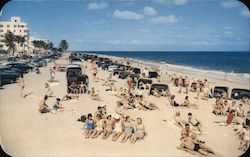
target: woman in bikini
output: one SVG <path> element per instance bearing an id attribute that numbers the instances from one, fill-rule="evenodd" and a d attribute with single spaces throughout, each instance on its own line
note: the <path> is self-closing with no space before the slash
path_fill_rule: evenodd
<path id="1" fill-rule="evenodd" d="M 189 108 L 194 107 L 192 108 L 198 109 L 199 108 L 197 104 L 191 104 L 189 100 L 189 96 L 186 96 L 185 99 L 184 103 L 180 105 L 183 107 L 188 107 Z"/>
<path id="2" fill-rule="evenodd" d="M 105 119 L 106 127 L 104 129 L 102 139 L 107 139 L 112 132 L 113 128 L 114 122 L 111 115 L 107 116 L 107 118 Z"/>
<path id="3" fill-rule="evenodd" d="M 216 103 L 212 112 L 213 113 L 218 116 L 218 115 L 222 115 L 223 113 L 223 107 L 221 103 L 219 102 L 221 101 L 216 100 Z"/>
<path id="4" fill-rule="evenodd" d="M 137 118 L 137 120 L 135 126 L 135 131 L 131 138 L 131 143 L 133 143 L 133 144 L 137 141 L 143 139 L 147 134 L 145 130 L 145 127 L 143 123 L 142 124 L 142 120 L 141 118 Z"/>
<path id="5" fill-rule="evenodd" d="M 94 88 L 95 87 L 92 87 L 90 92 L 89 93 L 89 98 L 93 100 L 102 101 L 102 100 L 99 95 L 100 94 L 96 94 Z"/>
<path id="6" fill-rule="evenodd" d="M 112 141 L 117 141 L 121 135 L 123 131 L 124 124 L 123 123 L 123 119 L 121 118 L 117 115 L 113 118 L 115 118 L 114 130 L 112 138 Z"/>
<path id="7" fill-rule="evenodd" d="M 92 117 L 92 114 L 89 113 L 87 117 L 87 121 L 86 119 L 84 126 L 85 130 L 85 138 L 89 138 L 91 135 L 96 133 L 96 130 L 94 130 L 94 121 Z"/>
<path id="8" fill-rule="evenodd" d="M 94 117 L 96 117 L 95 122 L 95 130 L 97 130 L 93 133 L 92 133 L 91 137 L 94 138 L 96 138 L 104 132 L 105 124 L 105 122 L 102 118 L 101 114 L 98 114 Z"/>
<path id="9" fill-rule="evenodd" d="M 126 141 L 130 138 L 131 138 L 133 131 L 134 127 L 133 124 L 132 124 L 129 116 L 126 116 L 125 119 L 124 123 L 124 127 L 123 130 L 124 130 L 122 134 L 121 143 L 127 142 Z"/>

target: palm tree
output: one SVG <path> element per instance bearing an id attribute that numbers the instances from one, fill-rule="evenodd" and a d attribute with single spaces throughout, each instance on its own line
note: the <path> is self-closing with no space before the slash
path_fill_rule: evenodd
<path id="1" fill-rule="evenodd" d="M 69 45 L 68 47 L 68 44 L 66 40 L 61 40 L 60 44 L 59 45 L 59 50 L 60 48 L 62 52 L 63 52 L 68 49 Z"/>
<path id="2" fill-rule="evenodd" d="M 15 41 L 15 35 L 11 32 L 7 31 L 9 32 L 5 33 L 4 37 L 5 38 L 1 41 L 5 43 L 5 44 L 8 48 L 7 52 L 10 54 L 11 50 L 12 50 L 13 55 L 14 53 L 15 48 L 16 50 Z"/>
<path id="3" fill-rule="evenodd" d="M 23 50 L 22 51 L 23 54 L 24 47 L 25 37 L 23 36 L 15 36 L 15 41 L 19 44 L 17 45 L 22 46 Z"/>

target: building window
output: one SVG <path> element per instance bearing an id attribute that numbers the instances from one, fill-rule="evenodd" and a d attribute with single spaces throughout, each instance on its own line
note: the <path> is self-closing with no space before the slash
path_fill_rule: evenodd
<path id="1" fill-rule="evenodd" d="M 7 25 L 7 27 L 10 27 L 10 25 Z"/>

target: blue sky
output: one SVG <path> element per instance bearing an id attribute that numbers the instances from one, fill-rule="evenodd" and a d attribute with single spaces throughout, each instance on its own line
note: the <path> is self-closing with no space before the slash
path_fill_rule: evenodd
<path id="1" fill-rule="evenodd" d="M 145 0 L 116 0 L 96 1 L 92 0 L 78 1 L 48 1 L 35 0 L 31 1 L 11 1 L 4 6 L 1 17 L 1 21 L 9 21 L 11 16 L 20 16 L 22 21 L 27 22 L 30 30 L 30 35 L 39 38 L 47 38 L 56 45 L 64 38 L 68 41 L 70 50 L 98 50 L 102 51 L 121 50 L 127 51 L 131 50 L 166 51 L 249 51 L 249 12 L 246 6 L 236 0 Z"/>

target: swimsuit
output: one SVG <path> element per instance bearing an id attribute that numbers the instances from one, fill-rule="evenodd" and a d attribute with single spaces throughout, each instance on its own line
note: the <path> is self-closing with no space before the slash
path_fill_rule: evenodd
<path id="1" fill-rule="evenodd" d="M 128 133 L 132 133 L 133 128 L 131 124 L 129 123 L 125 123 L 124 126 L 124 132 L 130 134 Z"/>
<path id="2" fill-rule="evenodd" d="M 198 121 L 194 126 L 198 127 L 198 126 L 200 123 Z"/>
<path id="3" fill-rule="evenodd" d="M 93 121 L 88 121 L 87 119 L 86 124 L 87 122 L 87 128 L 85 129 L 89 130 L 93 130 L 94 129 L 94 125 Z"/>
<path id="4" fill-rule="evenodd" d="M 121 122 L 117 122 L 119 123 L 115 123 L 115 127 L 114 131 L 117 132 L 122 132 L 122 126 Z"/>
<path id="5" fill-rule="evenodd" d="M 198 151 L 200 149 L 200 145 L 199 144 L 195 144 L 194 149 L 194 151 Z"/>

